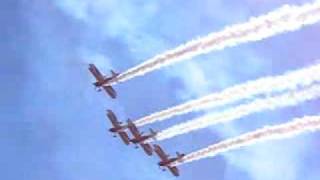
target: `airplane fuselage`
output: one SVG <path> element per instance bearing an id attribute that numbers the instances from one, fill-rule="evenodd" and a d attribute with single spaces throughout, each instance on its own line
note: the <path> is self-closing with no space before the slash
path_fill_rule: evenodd
<path id="1" fill-rule="evenodd" d="M 167 161 L 163 161 L 158 163 L 159 166 L 167 166 L 174 162 L 178 160 L 178 158 L 175 158 L 171 159 Z"/>
<path id="2" fill-rule="evenodd" d="M 111 132 L 116 133 L 124 131 L 127 127 L 128 129 L 128 126 L 127 125 L 123 125 L 121 126 L 113 127 L 108 130 Z"/>
<path id="3" fill-rule="evenodd" d="M 116 133 L 124 129 L 123 127 L 113 127 L 115 128 L 110 128 L 109 131 L 113 133 Z"/>
<path id="4" fill-rule="evenodd" d="M 104 85 L 105 84 L 106 84 L 111 80 L 113 79 L 111 78 L 108 78 L 101 80 L 94 83 L 94 84 L 96 87 L 100 87 Z"/>
<path id="5" fill-rule="evenodd" d="M 142 143 L 147 140 L 153 137 L 154 136 L 148 135 L 150 136 L 142 136 L 138 138 L 131 139 L 130 141 L 135 144 Z"/>
<path id="6" fill-rule="evenodd" d="M 135 144 L 142 143 L 149 138 L 147 137 L 142 137 L 138 139 L 137 138 L 131 139 L 131 142 Z"/>

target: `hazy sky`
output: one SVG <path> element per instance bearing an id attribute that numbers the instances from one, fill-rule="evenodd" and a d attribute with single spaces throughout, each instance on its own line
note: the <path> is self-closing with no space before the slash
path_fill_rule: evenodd
<path id="1" fill-rule="evenodd" d="M 112 100 L 103 93 L 97 93 L 92 86 L 93 79 L 87 69 L 89 63 L 94 63 L 106 73 L 111 68 L 121 72 L 157 54 L 192 39 L 224 28 L 225 26 L 246 21 L 250 17 L 265 13 L 287 3 L 298 4 L 312 1 L 302 0 L 244 0 L 240 1 L 228 0 L 165 0 L 159 1 L 127 0 L 0 0 L 0 50 L 2 58 L 0 62 L 1 81 L 0 108 L 1 119 L 0 130 L 0 168 L 0 179 L 15 180 L 164 180 L 176 179 L 170 173 L 161 171 L 157 166 L 158 157 L 146 157 L 141 149 L 137 150 L 132 146 L 127 147 L 106 131 L 111 126 L 105 117 L 105 109 L 112 108 L 122 121 L 128 118 L 135 119 L 164 108 L 214 92 L 236 84 L 268 75 L 275 75 L 314 64 L 319 56 L 320 24 L 307 27 L 299 31 L 201 56 L 189 61 L 174 65 L 116 86 L 119 96 L 118 100 Z M 182 180 L 237 180 L 318 180 L 320 175 L 320 140 L 320 132 L 300 136 L 287 140 L 263 143 L 237 150 L 212 158 L 185 165 L 180 168 Z M 288 121 L 297 116 L 316 115 L 320 101 L 311 101 L 295 107 L 276 110 L 252 115 L 235 122 L 216 126 L 165 141 L 160 143 L 171 155 L 178 151 L 187 153 L 227 138 L 267 125 Z M 165 122 L 143 127 L 146 131 L 148 127 L 160 130 L 179 122 L 183 122 L 206 113 L 202 112 L 174 118 Z"/>

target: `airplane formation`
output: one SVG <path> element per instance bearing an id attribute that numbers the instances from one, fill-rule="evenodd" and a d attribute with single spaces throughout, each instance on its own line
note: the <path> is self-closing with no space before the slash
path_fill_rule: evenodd
<path id="1" fill-rule="evenodd" d="M 182 104 L 150 115 L 137 120 L 133 122 L 129 118 L 126 123 L 120 122 L 115 114 L 112 110 L 107 110 L 106 115 L 113 127 L 108 130 L 116 137 L 119 136 L 125 145 L 134 144 L 136 148 L 141 147 L 148 156 L 155 154 L 160 158 L 158 165 L 164 170 L 168 170 L 175 176 L 181 175 L 177 166 L 197 160 L 209 157 L 215 156 L 216 154 L 264 140 L 286 138 L 307 131 L 314 131 L 320 129 L 320 117 L 304 117 L 293 122 L 276 126 L 263 128 L 251 133 L 246 134 L 217 143 L 186 155 L 177 152 L 175 157 L 171 157 L 164 151 L 160 145 L 150 143 L 181 134 L 190 132 L 220 122 L 235 120 L 250 114 L 260 112 L 269 109 L 273 109 L 295 105 L 319 97 L 320 85 L 315 85 L 308 88 L 306 87 L 318 81 L 317 76 L 319 65 L 298 72 L 277 77 L 267 77 L 254 81 L 228 88 L 218 93 L 214 93 L 205 97 Z M 247 22 L 230 26 L 219 32 L 213 32 L 201 38 L 196 39 L 154 57 L 120 74 L 111 70 L 111 75 L 107 76 L 103 75 L 94 64 L 89 64 L 89 70 L 96 80 L 93 84 L 97 91 L 104 91 L 113 99 L 117 99 L 117 93 L 113 87 L 113 85 L 120 83 L 172 64 L 185 60 L 191 59 L 195 56 L 213 51 L 221 50 L 244 43 L 258 41 L 287 32 L 295 31 L 305 26 L 314 24 L 320 21 L 320 0 L 300 6 L 288 5 L 261 16 L 252 18 Z M 199 109 L 203 109 L 228 104 L 243 99 L 248 99 L 260 94 L 266 94 L 283 90 L 292 91 L 279 96 L 257 99 L 251 103 L 247 104 L 243 104 L 229 111 L 224 111 L 215 116 L 206 116 L 157 132 L 151 129 L 147 135 L 140 131 L 138 127 L 175 116 Z M 305 90 L 297 90 L 298 84 L 305 85 Z"/>
<path id="2" fill-rule="evenodd" d="M 174 176 L 180 176 L 179 170 L 173 163 L 181 161 L 185 154 L 176 153 L 177 157 L 171 157 L 165 153 L 165 152 L 160 146 L 160 145 L 148 143 L 148 140 L 155 139 L 157 132 L 150 128 L 149 134 L 144 135 L 130 119 L 128 119 L 126 124 L 121 123 L 115 114 L 112 110 L 108 109 L 106 112 L 106 115 L 113 127 L 108 130 L 112 133 L 114 138 L 118 135 L 125 145 L 134 144 L 136 148 L 141 147 L 148 156 L 152 156 L 154 152 L 159 156 L 160 160 L 158 164 L 164 172 L 166 167 Z M 111 85 L 108 85 L 108 83 L 115 79 L 119 74 L 111 70 L 111 77 L 104 76 L 98 69 L 94 64 L 89 64 L 89 70 L 96 80 L 93 84 L 97 91 L 101 91 L 103 89 L 107 94 L 109 96 L 113 99 L 117 98 L 117 93 Z M 134 137 L 130 138 L 128 133 L 129 133 Z"/>

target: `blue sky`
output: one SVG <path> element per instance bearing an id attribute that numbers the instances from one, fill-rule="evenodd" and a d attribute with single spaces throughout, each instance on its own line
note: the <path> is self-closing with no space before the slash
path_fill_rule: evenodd
<path id="1" fill-rule="evenodd" d="M 296 32 L 290 33 L 259 42 L 247 44 L 197 57 L 190 61 L 177 64 L 116 86 L 119 96 L 118 100 L 111 100 L 102 93 L 96 93 L 91 84 L 93 80 L 87 69 L 88 63 L 94 63 L 106 72 L 111 68 L 121 72 L 155 55 L 196 37 L 205 35 L 210 32 L 220 30 L 227 25 L 246 21 L 250 17 L 265 13 L 287 3 L 300 4 L 310 1 L 296 0 L 245 0 L 241 1 L 221 0 L 159 1 L 123 0 L 1 0 L 0 5 L 0 47 L 2 58 L 0 62 L 2 91 L 0 98 L 1 125 L 0 127 L 1 179 L 20 180 L 85 180 L 89 179 L 96 180 L 166 180 L 175 179 L 168 172 L 164 173 L 156 167 L 157 157 L 146 157 L 141 150 L 135 150 L 132 146 L 126 147 L 106 131 L 111 126 L 106 120 L 104 114 L 106 108 L 112 108 L 122 120 L 130 117 L 134 119 L 176 104 L 217 91 L 236 84 L 268 75 L 275 75 L 315 63 L 319 56 L 320 24 L 308 27 Z M 180 179 L 187 180 L 197 179 L 206 180 L 220 179 L 229 180 L 235 179 L 248 180 L 286 180 L 305 179 L 316 180 L 320 176 L 319 161 L 320 133 L 303 135 L 289 140 L 264 143 L 234 151 L 209 159 L 182 166 Z M 252 115 L 235 122 L 217 126 L 161 142 L 162 146 L 172 154 L 176 151 L 190 152 L 227 138 L 270 124 L 285 122 L 297 116 L 317 114 L 318 101 L 311 101 L 292 108 L 287 108 Z M 158 130 L 206 113 L 202 112 L 178 117 L 163 123 L 157 123 L 148 126 Z"/>

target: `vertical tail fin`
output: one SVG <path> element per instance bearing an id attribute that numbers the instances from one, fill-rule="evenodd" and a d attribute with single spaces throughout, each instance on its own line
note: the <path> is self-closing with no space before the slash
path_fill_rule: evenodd
<path id="1" fill-rule="evenodd" d="M 156 141 L 156 138 L 157 132 L 155 131 L 151 128 L 149 129 L 152 136 L 152 139 Z"/>
<path id="2" fill-rule="evenodd" d="M 156 134 L 158 133 L 151 128 L 149 129 L 151 134 Z"/>
<path id="3" fill-rule="evenodd" d="M 112 70 L 110 70 L 112 77 L 113 78 L 119 75 L 117 74 L 119 73 L 116 73 Z"/>
<path id="4" fill-rule="evenodd" d="M 186 154 L 182 154 L 178 152 L 176 152 L 177 157 L 178 159 L 182 159 L 185 155 Z"/>

